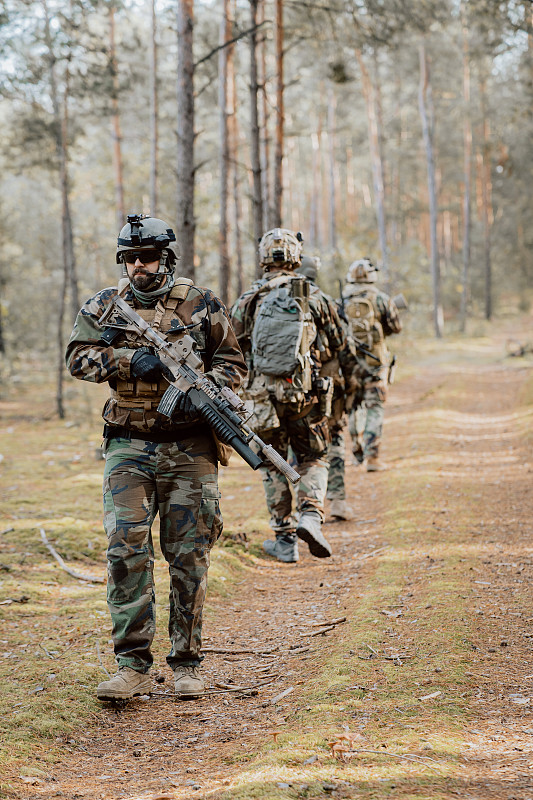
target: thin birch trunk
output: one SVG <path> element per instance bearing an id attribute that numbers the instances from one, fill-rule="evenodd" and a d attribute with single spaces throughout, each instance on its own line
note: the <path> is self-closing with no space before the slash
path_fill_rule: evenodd
<path id="1" fill-rule="evenodd" d="M 258 88 L 257 53 L 257 36 L 256 31 L 258 16 L 258 0 L 250 0 L 250 26 L 252 30 L 250 37 L 250 135 L 251 167 L 253 180 L 252 203 L 252 210 L 253 232 L 256 256 L 256 276 L 260 276 L 262 272 L 259 263 L 259 257 L 257 244 L 263 233 L 262 178 L 260 155 L 260 135 L 258 111 Z"/>
<path id="2" fill-rule="evenodd" d="M 466 14 L 465 1 L 462 0 L 461 7 L 462 31 L 463 89 L 464 110 L 463 121 L 463 179 L 464 183 L 463 212 L 462 282 L 460 310 L 460 330 L 464 333 L 466 329 L 467 314 L 469 295 L 469 282 L 471 247 L 471 179 L 472 157 L 472 133 L 471 110 L 469 42 L 468 37 L 469 33 Z"/>
<path id="3" fill-rule="evenodd" d="M 122 141 L 119 104 L 118 100 L 119 90 L 118 64 L 116 52 L 115 21 L 115 7 L 111 5 L 109 11 L 110 60 L 112 75 L 112 95 L 111 99 L 112 119 L 113 164 L 115 184 L 115 210 L 117 231 L 125 224 L 125 210 L 123 180 Z"/>
<path id="4" fill-rule="evenodd" d="M 156 0 L 151 0 L 151 43 L 150 66 L 150 125 L 151 129 L 150 146 L 150 214 L 153 216 L 158 216 L 158 144 L 159 140 L 158 87 L 157 31 Z"/>
<path id="5" fill-rule="evenodd" d="M 388 279 L 388 250 L 386 230 L 385 193 L 383 166 L 380 150 L 380 136 L 376 93 L 363 58 L 361 51 L 356 49 L 356 56 L 361 72 L 363 97 L 365 101 L 368 121 L 370 153 L 371 159 L 378 233 L 384 274 L 384 278 Z"/>
<path id="6" fill-rule="evenodd" d="M 283 167 L 284 133 L 284 61 L 283 42 L 284 38 L 283 23 L 283 0 L 276 0 L 275 36 L 276 42 L 276 60 L 277 74 L 276 97 L 276 124 L 275 147 L 274 174 L 273 201 L 273 221 L 275 226 L 282 226 Z"/>
<path id="7" fill-rule="evenodd" d="M 419 49 L 420 71 L 419 94 L 419 108 L 426 154 L 429 205 L 430 249 L 430 257 L 433 293 L 433 316 L 435 336 L 439 338 L 443 336 L 443 317 L 440 293 L 440 270 L 437 237 L 437 196 L 435 174 L 435 166 L 433 140 L 433 118 L 432 91 L 425 45 L 422 41 Z"/>
<path id="8" fill-rule="evenodd" d="M 193 0 L 178 0 L 177 15 L 178 60 L 177 71 L 177 101 L 178 107 L 177 142 L 177 237 L 181 250 L 182 261 L 180 270 L 182 275 L 194 280 L 195 270 L 195 240 L 194 191 L 195 177 L 194 154 L 194 71 L 193 50 L 194 4 Z"/>
<path id="9" fill-rule="evenodd" d="M 219 290 L 222 300 L 227 304 L 230 291 L 230 264 L 228 244 L 229 151 L 228 128 L 228 48 L 225 44 L 231 37 L 231 29 L 229 15 L 229 0 L 222 0 L 222 17 L 220 25 L 219 38 L 220 49 L 218 54 L 219 100 L 219 158 L 220 192 L 219 245 Z"/>

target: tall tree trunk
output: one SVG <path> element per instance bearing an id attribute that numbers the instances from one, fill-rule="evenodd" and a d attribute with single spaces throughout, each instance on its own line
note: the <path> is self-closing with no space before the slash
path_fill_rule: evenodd
<path id="1" fill-rule="evenodd" d="M 69 69 L 67 64 L 65 79 L 65 92 L 62 111 L 59 96 L 55 65 L 56 63 L 51 32 L 49 11 L 47 0 L 42 0 L 45 25 L 45 40 L 49 65 L 50 91 L 53 113 L 56 153 L 59 169 L 60 189 L 62 201 L 62 243 L 63 265 L 63 283 L 60 301 L 60 312 L 58 322 L 58 363 L 56 405 L 59 417 L 64 418 L 65 414 L 63 398 L 64 363 L 63 330 L 67 285 L 70 287 L 72 319 L 76 317 L 80 307 L 73 242 L 72 223 L 70 207 L 70 193 L 68 167 L 68 109 Z"/>
<path id="2" fill-rule="evenodd" d="M 230 263 L 228 245 L 228 202 L 229 170 L 228 95 L 228 47 L 224 44 L 231 39 L 231 28 L 229 14 L 229 0 L 222 0 L 222 18 L 220 23 L 218 64 L 219 90 L 219 157 L 220 191 L 219 246 L 219 289 L 222 300 L 227 304 L 230 291 Z"/>
<path id="3" fill-rule="evenodd" d="M 119 104 L 118 100 L 119 90 L 118 64 L 116 52 L 115 29 L 115 7 L 110 5 L 109 13 L 110 55 L 110 63 L 112 74 L 112 95 L 111 99 L 112 117 L 113 164 L 115 183 L 115 209 L 117 233 L 125 222 L 125 210 L 123 180 L 122 143 Z"/>
<path id="4" fill-rule="evenodd" d="M 440 291 L 440 270 L 437 237 L 437 195 L 435 175 L 435 166 L 433 142 L 433 116 L 432 93 L 427 56 L 424 42 L 422 42 L 419 49 L 420 71 L 419 94 L 419 108 L 426 154 L 430 223 L 430 255 L 433 295 L 433 303 L 434 311 L 433 316 L 435 337 L 442 338 L 443 330 L 443 318 Z"/>
<path id="5" fill-rule="evenodd" d="M 256 255 L 256 275 L 260 277 L 261 273 L 257 244 L 263 233 L 262 182 L 262 174 L 260 156 L 260 135 L 258 111 L 258 88 L 257 51 L 257 35 L 256 30 L 258 19 L 258 0 L 250 0 L 251 23 L 250 44 L 250 133 L 251 165 L 253 180 L 252 203 L 252 212 L 253 232 Z"/>
<path id="6" fill-rule="evenodd" d="M 375 88 L 371 80 L 361 52 L 357 48 L 356 56 L 361 72 L 363 97 L 365 101 L 368 121 L 370 151 L 374 188 L 377 224 L 385 280 L 388 278 L 388 250 L 386 230 L 385 195 L 384 172 L 380 144 L 381 135 L 379 129 L 378 108 Z"/>
<path id="7" fill-rule="evenodd" d="M 4 335 L 3 316 L 2 302 L 1 300 L 4 288 L 4 283 L 2 278 L 0 275 L 0 354 L 5 354 L 6 351 Z"/>
<path id="8" fill-rule="evenodd" d="M 335 171 L 335 97 L 331 85 L 328 91 L 328 142 L 329 194 L 329 245 L 332 252 L 336 252 L 337 246 L 336 215 Z"/>
<path id="9" fill-rule="evenodd" d="M 270 117 L 268 99 L 267 52 L 267 35 L 263 28 L 259 42 L 259 48 L 261 71 L 260 69 L 261 101 L 260 105 L 261 113 L 260 126 L 261 130 L 260 143 L 260 156 L 262 175 L 263 228 L 265 231 L 271 227 L 271 215 L 272 196 L 270 174 L 270 146 L 269 123 Z M 262 25 L 265 20 L 265 0 L 259 0 L 258 9 L 258 24 Z"/>
<path id="10" fill-rule="evenodd" d="M 229 151 L 229 161 L 232 173 L 233 203 L 233 220 L 234 246 L 236 269 L 236 283 L 235 287 L 237 298 L 244 292 L 244 275 L 241 232 L 242 220 L 242 213 L 240 193 L 240 186 L 237 153 L 239 140 L 239 129 L 237 117 L 237 90 L 235 60 L 235 48 L 231 47 L 228 53 L 228 75 L 227 79 L 228 91 L 228 129 Z M 235 20 L 236 8 L 236 0 L 233 0 L 232 19 Z"/>
<path id="11" fill-rule="evenodd" d="M 470 83 L 469 36 L 465 4 L 465 0 L 462 0 L 461 7 L 462 32 L 463 88 L 464 111 L 463 118 L 463 148 L 464 152 L 463 165 L 464 176 L 463 217 L 463 255 L 461 291 L 460 318 L 460 328 L 463 333 L 466 329 L 467 313 L 469 294 L 469 281 L 471 246 L 471 174 L 472 152 L 472 137 Z"/>
<path id="12" fill-rule="evenodd" d="M 158 216 L 158 150 L 159 130 L 158 109 L 158 70 L 157 47 L 157 29 L 156 0 L 151 0 L 151 37 L 150 82 L 150 125 L 151 129 L 150 144 L 150 214 L 153 216 Z"/>
<path id="13" fill-rule="evenodd" d="M 275 30 L 276 46 L 277 82 L 276 91 L 276 121 L 275 154 L 274 184 L 273 193 L 273 220 L 274 226 L 280 227 L 282 223 L 283 166 L 284 136 L 284 60 L 283 43 L 284 39 L 283 18 L 283 0 L 276 0 L 275 6 L 276 10 Z"/>
<path id="14" fill-rule="evenodd" d="M 196 223 L 194 213 L 195 168 L 194 163 L 194 71 L 193 50 L 194 0 L 178 0 L 177 11 L 178 60 L 177 89 L 178 116 L 177 131 L 177 237 L 182 257 L 181 274 L 194 280 L 195 272 L 195 231 Z"/>
<path id="15" fill-rule="evenodd" d="M 481 178 L 482 200 L 483 236 L 484 244 L 484 276 L 485 298 L 485 319 L 490 320 L 493 314 L 492 281 L 491 246 L 491 231 L 493 219 L 492 199 L 491 157 L 490 134 L 490 125 L 488 117 L 487 104 L 486 76 L 484 67 L 480 78 L 481 120 Z"/>

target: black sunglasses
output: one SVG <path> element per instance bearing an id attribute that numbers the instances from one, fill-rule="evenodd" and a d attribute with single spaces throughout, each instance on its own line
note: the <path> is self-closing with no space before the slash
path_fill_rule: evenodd
<path id="1" fill-rule="evenodd" d="M 122 255 L 125 263 L 130 264 L 134 264 L 138 258 L 142 263 L 145 264 L 158 261 L 160 260 L 160 252 L 157 250 L 141 250 L 137 251 L 124 251 Z"/>

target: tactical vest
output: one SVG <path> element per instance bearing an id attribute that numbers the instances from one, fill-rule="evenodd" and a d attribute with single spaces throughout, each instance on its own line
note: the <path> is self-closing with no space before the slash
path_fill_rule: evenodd
<path id="1" fill-rule="evenodd" d="M 134 309 L 153 329 L 162 334 L 172 343 L 184 335 L 183 331 L 172 334 L 172 327 L 180 327 L 184 324 L 176 312 L 177 308 L 187 295 L 192 284 L 190 279 L 180 278 L 179 283 L 174 286 L 167 297 L 159 299 L 155 307 L 149 308 L 142 307 Z M 127 409 L 140 408 L 149 411 L 157 408 L 161 399 L 169 384 L 164 378 L 152 383 L 132 378 L 128 380 L 118 377 L 114 388 L 110 387 L 111 397 L 119 408 Z M 136 349 L 144 345 L 135 333 L 126 332 L 116 346 Z M 199 322 L 198 331 L 194 328 L 187 331 L 197 342 L 199 353 L 205 352 L 206 345 L 205 334 Z M 125 289 L 119 283 L 119 294 Z M 127 298 L 123 298 L 133 307 L 133 303 Z M 203 371 L 203 364 L 199 369 Z"/>

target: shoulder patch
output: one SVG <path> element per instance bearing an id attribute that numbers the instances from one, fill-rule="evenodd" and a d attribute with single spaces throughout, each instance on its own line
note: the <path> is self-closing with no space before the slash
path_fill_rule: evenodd
<path id="1" fill-rule="evenodd" d="M 179 277 L 177 283 L 175 283 L 171 290 L 170 295 L 171 298 L 184 300 L 188 294 L 189 290 L 193 285 L 192 279 L 188 279 L 183 277 Z"/>

